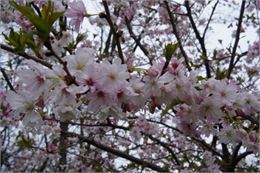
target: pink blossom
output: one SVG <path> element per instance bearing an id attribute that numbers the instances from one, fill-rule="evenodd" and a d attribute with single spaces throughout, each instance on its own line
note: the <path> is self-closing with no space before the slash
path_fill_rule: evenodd
<path id="1" fill-rule="evenodd" d="M 241 93 L 240 102 L 240 106 L 241 106 L 244 113 L 247 114 L 253 114 L 259 112 L 260 112 L 260 103 L 259 99 L 252 94 L 248 93 L 243 93 L 242 95 Z"/>
<path id="2" fill-rule="evenodd" d="M 97 112 L 105 108 L 114 104 L 113 101 L 114 100 L 113 98 L 110 94 L 105 92 L 101 90 L 97 90 L 94 92 L 90 92 L 87 94 L 89 101 L 88 107 L 90 111 Z"/>
<path id="3" fill-rule="evenodd" d="M 208 97 L 207 99 L 206 97 L 200 105 L 199 108 L 199 112 L 198 112 L 202 118 L 204 118 L 210 121 L 211 122 L 218 122 L 219 118 L 220 120 L 224 114 L 221 110 L 220 107 L 221 109 L 222 104 L 216 100 L 215 99 L 214 97 Z"/>
<path id="4" fill-rule="evenodd" d="M 32 97 L 32 96 L 25 92 L 19 94 L 15 93 L 12 91 L 11 91 L 7 93 L 6 99 L 11 106 L 12 109 L 16 116 L 20 116 L 21 113 L 26 115 L 23 118 L 23 122 L 24 126 L 31 125 L 36 126 L 34 125 L 38 124 L 42 122 L 42 119 L 36 105 L 36 99 Z"/>
<path id="5" fill-rule="evenodd" d="M 67 17 L 71 19 L 70 24 L 74 26 L 75 26 L 75 31 L 78 32 L 80 28 L 80 25 L 87 13 L 84 3 L 83 4 L 82 0 L 74 0 L 73 2 L 69 3 L 69 7 L 64 14 Z"/>
<path id="6" fill-rule="evenodd" d="M 223 105 L 231 106 L 234 101 L 235 101 L 238 96 L 237 91 L 237 87 L 235 85 L 231 84 L 227 84 L 224 82 L 219 82 L 218 86 L 217 86 L 213 92 L 214 96 L 216 96 L 216 99 L 218 99 L 218 102 L 223 103 Z"/>
<path id="7" fill-rule="evenodd" d="M 76 75 L 74 74 L 78 73 L 80 74 L 86 72 L 87 69 L 89 65 L 94 62 L 95 54 L 95 50 L 91 48 L 78 48 L 75 54 L 76 55 L 68 55 L 64 58 L 67 62 L 68 69 L 69 69 L 72 75 Z"/>
<path id="8" fill-rule="evenodd" d="M 105 91 L 110 93 L 114 93 L 119 90 L 123 87 L 127 86 L 127 81 L 125 81 L 129 78 L 129 74 L 127 70 L 127 66 L 125 64 L 121 64 L 121 62 L 118 58 L 113 64 L 111 64 L 107 61 L 104 61 L 101 65 L 101 69 L 100 74 L 102 74 L 101 79 L 100 79 L 97 81 L 99 88 Z"/>
<path id="9" fill-rule="evenodd" d="M 34 26 L 30 23 L 32 22 L 30 22 L 19 12 L 15 11 L 15 22 L 20 25 L 23 29 L 27 30 L 31 30 L 33 27 Z"/>
<path id="10" fill-rule="evenodd" d="M 76 79 L 77 83 L 81 85 L 88 86 L 91 90 L 93 93 L 96 89 L 97 85 L 97 81 L 101 79 L 103 77 L 100 74 L 101 70 L 100 67 L 99 69 L 100 65 L 94 62 L 92 63 L 86 68 L 86 72 L 78 74 L 77 76 L 76 74 Z"/>
<path id="11" fill-rule="evenodd" d="M 49 82 L 46 78 L 46 69 L 43 68 L 33 61 L 32 60 L 28 60 L 27 63 L 30 65 L 31 69 L 24 69 L 18 70 L 18 76 L 23 82 L 23 87 L 27 90 L 28 90 L 37 97 L 38 96 L 47 89 L 50 85 L 50 80 Z"/>

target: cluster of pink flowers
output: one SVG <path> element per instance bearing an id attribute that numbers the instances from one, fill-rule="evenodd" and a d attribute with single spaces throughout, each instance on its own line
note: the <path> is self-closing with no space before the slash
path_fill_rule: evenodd
<path id="1" fill-rule="evenodd" d="M 69 18 L 71 19 L 70 22 L 71 25 L 75 26 L 75 31 L 78 32 L 80 28 L 80 24 L 81 24 L 84 18 L 87 14 L 86 9 L 84 3 L 80 0 L 74 0 L 74 1 L 69 3 L 69 9 L 67 9 L 64 15 Z"/>
<path id="2" fill-rule="evenodd" d="M 156 61 L 147 71 L 144 76 L 139 76 L 133 73 L 129 73 L 126 65 L 116 58 L 112 61 L 105 60 L 97 62 L 95 56 L 95 50 L 90 48 L 78 48 L 75 54 L 65 56 L 64 59 L 67 63 L 67 67 L 70 72 L 75 78 L 75 84 L 67 84 L 66 79 L 66 73 L 60 65 L 56 65 L 51 69 L 44 68 L 31 61 L 27 62 L 30 68 L 21 69 L 17 71 L 18 77 L 17 85 L 16 89 L 17 93 L 9 91 L 6 98 L 15 116 L 25 114 L 23 121 L 25 125 L 41 123 L 44 118 L 50 111 L 55 113 L 61 121 L 77 119 L 83 111 L 95 113 L 102 121 L 108 117 L 114 117 L 124 119 L 127 112 L 135 112 L 139 110 L 147 103 L 151 110 L 161 109 L 165 106 L 173 104 L 171 108 L 175 111 L 177 118 L 177 127 L 187 134 L 193 136 L 206 135 L 210 132 L 203 129 L 203 124 L 208 124 L 211 133 L 216 133 L 215 124 L 226 124 L 225 118 L 230 117 L 236 117 L 238 111 L 242 115 L 248 115 L 253 116 L 260 112 L 260 100 L 259 96 L 249 93 L 240 89 L 234 82 L 226 80 L 217 80 L 212 78 L 206 81 L 198 81 L 193 74 L 185 71 L 185 67 L 180 60 L 174 59 L 169 63 L 168 67 L 164 69 L 165 60 Z M 135 125 L 137 129 L 143 130 L 151 134 L 154 129 L 147 124 L 145 120 L 139 120 Z M 219 130 L 225 132 L 227 128 L 223 127 Z M 135 137 L 139 132 L 134 129 Z M 220 139 L 224 138 L 225 135 L 220 135 Z M 251 145 L 258 145 L 252 141 Z M 233 138 L 229 138 L 230 140 L 237 141 Z M 234 128 L 233 133 L 237 133 Z"/>
<path id="3" fill-rule="evenodd" d="M 158 129 L 158 127 L 157 127 L 153 124 L 149 123 L 145 118 L 145 116 L 141 114 L 141 115 L 135 122 L 134 126 L 131 130 L 131 134 L 134 139 L 139 140 L 141 137 L 143 132 L 144 133 L 149 135 L 153 135 L 156 134 L 156 133 Z"/>
<path id="4" fill-rule="evenodd" d="M 254 59 L 260 58 L 260 41 L 257 41 L 255 42 L 251 45 L 249 47 L 246 60 L 248 63 L 252 63 Z"/>
<path id="5" fill-rule="evenodd" d="M 32 170 L 36 165 L 49 160 L 60 164 L 59 158 L 62 153 L 61 138 L 66 138 L 68 155 L 72 158 L 70 163 L 62 166 L 69 168 L 71 164 L 81 171 L 88 169 L 83 160 L 91 160 L 91 164 L 102 161 L 103 167 L 117 166 L 116 157 L 110 153 L 104 155 L 99 149 L 91 151 L 91 142 L 100 141 L 102 145 L 121 150 L 130 155 L 137 155 L 150 163 L 168 164 L 168 158 L 173 158 L 174 154 L 181 157 L 192 150 L 196 150 L 194 156 L 202 156 L 201 164 L 207 168 L 200 171 L 207 171 L 218 172 L 220 168 L 217 162 L 221 160 L 212 153 L 221 157 L 227 153 L 221 154 L 219 145 L 227 145 L 229 151 L 238 144 L 244 147 L 249 153 L 259 154 L 259 138 L 256 132 L 259 128 L 256 124 L 260 111 L 260 94 L 240 87 L 240 83 L 231 78 L 219 80 L 216 70 L 217 78 L 212 77 L 208 79 L 201 75 L 200 67 L 204 64 L 196 65 L 196 60 L 186 57 L 193 70 L 188 71 L 178 47 L 171 57 L 165 60 L 166 48 L 161 50 L 155 45 L 153 49 L 147 44 L 148 40 L 164 34 L 168 36 L 157 39 L 160 45 L 166 41 L 172 31 L 169 18 L 169 13 L 166 9 L 167 2 L 147 1 L 139 1 L 117 4 L 121 9 L 117 15 L 111 11 L 111 17 L 116 33 L 111 32 L 111 43 L 118 36 L 114 49 L 119 50 L 118 44 L 122 44 L 122 56 L 118 57 L 117 52 L 113 50 L 107 52 L 102 50 L 103 42 L 99 51 L 96 40 L 80 40 L 81 35 L 76 36 L 85 17 L 89 16 L 82 0 L 69 1 L 67 10 L 61 1 L 53 1 L 52 7 L 54 11 L 64 12 L 72 28 L 66 27 L 66 32 L 62 29 L 48 33 L 48 39 L 35 32 L 31 41 L 38 47 L 30 52 L 25 44 L 25 54 L 15 52 L 15 45 L 8 45 L 13 52 L 26 58 L 18 69 L 7 68 L 8 73 L 6 81 L 11 78 L 9 86 L 12 90 L 0 91 L 0 113 L 2 118 L 0 123 L 4 125 L 14 123 L 16 127 L 24 126 L 23 131 L 28 132 L 28 139 L 23 138 L 23 134 L 16 134 L 18 143 L 23 142 L 30 148 L 29 152 L 20 152 L 14 160 L 16 165 L 28 165 L 28 169 Z M 137 49 L 141 48 L 147 59 L 138 58 L 134 51 L 128 45 L 135 34 L 119 34 L 122 28 L 126 27 L 125 17 L 133 23 L 133 29 L 149 19 L 137 21 L 134 17 L 141 6 L 145 7 L 140 15 L 149 11 L 156 11 L 155 16 L 159 16 L 160 20 L 153 19 L 151 23 L 146 25 L 138 36 L 134 29 L 138 42 Z M 20 26 L 23 34 L 24 30 L 35 31 L 35 26 L 18 11 L 9 16 L 8 10 L 0 15 L 0 20 L 5 23 L 14 22 Z M 252 64 L 259 56 L 260 44 L 257 40 L 248 49 L 246 62 Z M 217 62 L 218 66 L 229 61 L 229 52 L 222 49 L 213 53 L 215 57 L 209 63 Z M 189 28 L 189 24 L 184 15 L 180 15 L 176 20 L 178 33 L 182 37 Z M 30 144 L 30 134 L 44 134 L 45 145 L 35 146 L 33 142 L 42 143 L 37 139 Z M 174 15 L 186 13 L 179 3 L 168 4 Z M 189 160 L 182 165 L 178 165 L 178 157 L 174 159 L 174 164 L 169 164 L 169 170 L 182 169 Z M 35 0 L 33 5 L 37 5 L 40 11 L 48 0 Z M 79 130 L 81 136 L 93 139 L 90 143 L 82 141 L 78 135 Z M 194 5 L 204 6 L 209 2 L 201 0 Z M 32 0 L 20 0 L 19 4 L 29 4 Z M 101 16 L 98 20 L 102 20 L 102 25 L 106 26 L 107 21 Z M 140 65 L 147 60 L 151 65 L 144 67 Z M 21 148 L 17 146 L 9 151 L 14 153 Z M 210 63 L 211 76 L 216 69 Z M 201 19 L 198 25 L 203 25 L 208 22 Z M 190 40 L 189 47 L 192 50 L 194 40 Z M 155 162 L 159 158 L 164 158 L 163 162 Z M 64 130 L 61 126 L 65 124 L 69 127 Z M 212 145 L 206 142 L 212 138 Z M 207 152 L 201 154 L 200 148 Z M 188 55 L 189 50 L 184 43 Z M 198 61 L 204 61 L 202 56 Z M 67 137 L 73 132 L 73 137 Z"/>

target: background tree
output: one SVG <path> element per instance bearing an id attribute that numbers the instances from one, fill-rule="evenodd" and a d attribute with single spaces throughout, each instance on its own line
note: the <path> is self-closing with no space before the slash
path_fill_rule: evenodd
<path id="1" fill-rule="evenodd" d="M 1 11 L 0 15 L 2 32 L 0 45 L 1 51 L 1 83 L 2 89 L 0 93 L 1 139 L 1 168 L 5 171 L 140 171 L 178 172 L 186 170 L 215 172 L 224 171 L 259 171 L 259 118 L 260 106 L 259 83 L 260 44 L 259 35 L 259 18 L 260 0 L 246 1 L 205 0 L 195 1 L 104 1 L 94 4 L 98 7 L 97 14 L 89 12 L 81 0 L 70 1 L 26 0 L 13 1 L 1 0 Z M 221 31 L 226 27 L 226 33 Z"/>

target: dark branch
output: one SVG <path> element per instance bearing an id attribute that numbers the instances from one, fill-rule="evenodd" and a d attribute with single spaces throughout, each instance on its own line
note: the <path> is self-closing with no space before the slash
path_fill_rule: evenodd
<path id="1" fill-rule="evenodd" d="M 235 161 L 234 163 L 235 165 L 240 161 L 247 156 L 251 154 L 253 154 L 253 152 L 251 151 L 247 151 L 239 155 L 238 156 Z"/>
<path id="2" fill-rule="evenodd" d="M 149 54 L 149 53 L 146 48 L 142 45 L 140 41 L 142 39 L 137 38 L 137 37 L 134 33 L 131 25 L 129 19 L 128 21 L 127 17 L 125 17 L 125 22 L 129 33 L 132 38 L 133 38 L 136 43 L 147 57 Z"/>
<path id="3" fill-rule="evenodd" d="M 68 149 L 67 140 L 66 133 L 68 130 L 68 123 L 64 122 L 61 122 L 60 125 L 61 131 L 60 135 L 59 152 L 60 156 L 59 163 L 60 167 L 59 165 L 59 171 L 65 171 L 64 168 L 61 167 L 61 165 L 66 165 L 67 163 L 67 147 Z"/>
<path id="4" fill-rule="evenodd" d="M 241 29 L 244 12 L 245 6 L 246 1 L 244 0 L 243 0 L 241 5 L 239 19 L 238 18 L 238 23 L 237 27 L 235 40 L 234 45 L 232 50 L 230 62 L 228 70 L 227 78 L 230 78 L 232 71 L 234 67 L 234 62 L 236 54 L 236 52 L 240 38 Z"/>
<path id="5" fill-rule="evenodd" d="M 111 43 L 112 33 L 111 29 L 110 29 L 107 39 L 105 43 L 105 47 L 103 52 L 104 54 L 108 54 L 110 45 Z"/>
<path id="6" fill-rule="evenodd" d="M 120 40 L 120 36 L 115 27 L 111 19 L 109 8 L 107 2 L 104 0 L 102 1 L 105 9 L 106 15 L 104 16 L 108 23 L 111 29 L 115 39 L 118 51 L 119 58 L 121 59 L 122 63 L 124 63 L 124 58 L 121 46 Z"/>
<path id="7" fill-rule="evenodd" d="M 242 144 L 242 142 L 240 142 L 234 149 L 231 157 L 231 161 L 234 162 L 236 159 L 238 155 L 239 149 L 241 148 Z"/>
<path id="8" fill-rule="evenodd" d="M 130 155 L 126 153 L 119 150 L 117 150 L 113 148 L 106 145 L 104 145 L 94 140 L 77 134 L 69 132 L 66 132 L 67 135 L 73 137 L 78 137 L 81 141 L 86 142 L 91 145 L 95 146 L 95 147 L 105 151 L 107 152 L 118 156 L 133 162 L 143 167 L 147 167 L 155 171 L 162 172 L 166 172 L 170 171 L 166 168 L 163 168 L 158 166 L 154 164 L 143 160 Z"/>
<path id="9" fill-rule="evenodd" d="M 207 51 L 205 45 L 204 38 L 202 37 L 201 36 L 197 28 L 193 18 L 192 16 L 191 9 L 189 3 L 189 1 L 187 0 L 185 1 L 185 5 L 187 12 L 187 14 L 193 30 L 198 41 L 199 41 L 202 51 L 202 55 L 205 67 L 206 68 L 207 78 L 210 78 L 211 76 L 211 72 L 209 62 L 207 55 Z"/>
<path id="10" fill-rule="evenodd" d="M 157 143 L 163 147 L 167 150 L 168 150 L 169 154 L 170 153 L 177 165 L 180 165 L 180 162 L 177 157 L 173 150 L 169 147 L 169 144 L 163 142 L 156 138 L 151 135 L 148 135 L 144 133 L 146 135 L 152 140 L 157 142 Z"/>
<path id="11" fill-rule="evenodd" d="M 214 5 L 209 18 L 203 33 L 203 37 L 202 35 L 203 40 L 205 40 L 206 33 L 208 29 L 210 23 L 214 14 L 216 8 L 219 2 L 218 0 Z"/>
<path id="12" fill-rule="evenodd" d="M 26 52 L 21 53 L 23 52 L 19 52 L 15 51 L 15 49 L 2 44 L 0 44 L 0 48 L 14 54 L 24 57 L 26 59 L 33 60 L 38 63 L 42 64 L 42 65 L 47 67 L 51 69 L 52 67 L 53 66 L 49 63 L 43 60 L 32 56 L 25 53 Z"/>
<path id="13" fill-rule="evenodd" d="M 196 142 L 202 147 L 207 150 L 211 152 L 215 155 L 219 156 L 219 157 L 223 158 L 223 155 L 221 154 L 211 146 L 204 141 L 191 136 L 190 137 L 191 139 Z M 179 133 L 184 135 L 184 133 L 180 130 L 176 128 L 166 124 L 165 123 L 152 120 L 147 120 L 151 122 L 160 124 L 175 131 L 179 132 Z"/>
<path id="14" fill-rule="evenodd" d="M 184 58 L 185 62 L 186 65 L 188 70 L 190 71 L 192 70 L 189 64 L 189 62 L 188 57 L 183 47 L 182 42 L 179 35 L 176 27 L 175 22 L 173 15 L 174 14 L 172 14 L 167 1 L 164 1 L 165 4 L 167 9 L 168 14 L 170 18 L 171 26 L 172 24 L 173 33 L 175 36 L 177 40 L 182 54 Z"/>
<path id="15" fill-rule="evenodd" d="M 7 82 L 7 84 L 12 91 L 16 92 L 9 79 L 8 76 L 5 71 L 3 67 L 2 69 L 0 66 L 0 69 L 6 82 Z"/>

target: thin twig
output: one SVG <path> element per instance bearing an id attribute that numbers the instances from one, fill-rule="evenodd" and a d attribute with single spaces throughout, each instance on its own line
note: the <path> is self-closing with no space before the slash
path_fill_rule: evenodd
<path id="1" fill-rule="evenodd" d="M 218 0 L 214 5 L 209 18 L 203 33 L 203 37 L 202 35 L 203 41 L 205 39 L 206 33 L 208 29 L 208 28 L 213 16 L 217 6 L 219 2 Z"/>
<path id="2" fill-rule="evenodd" d="M 126 18 L 128 17 L 125 17 L 125 21 L 128 31 L 130 35 L 130 37 L 132 37 L 136 43 L 147 57 L 149 54 L 149 53 L 145 47 L 144 48 L 144 44 L 143 46 L 140 41 L 142 39 L 137 38 L 137 37 L 134 33 L 132 27 L 130 23 L 131 21 Z"/>
<path id="3" fill-rule="evenodd" d="M 8 76 L 5 71 L 3 67 L 2 69 L 0 66 L 0 69 L 6 82 L 7 82 L 7 84 L 12 91 L 16 92 L 9 79 Z"/>
<path id="4" fill-rule="evenodd" d="M 49 63 L 43 60 L 32 56 L 27 54 L 24 52 L 17 52 L 15 49 L 5 45 L 1 44 L 0 43 L 0 48 L 11 53 L 24 57 L 26 59 L 32 60 L 43 65 L 43 66 L 47 67 L 51 69 L 52 68 L 52 64 Z"/>
<path id="5" fill-rule="evenodd" d="M 205 45 L 204 38 L 202 37 L 201 36 L 197 28 L 193 18 L 192 16 L 191 9 L 189 3 L 189 1 L 187 0 L 185 0 L 185 6 L 187 11 L 187 15 L 191 24 L 191 25 L 196 37 L 200 44 L 202 51 L 202 56 L 203 60 L 206 70 L 207 78 L 211 78 L 211 72 L 209 62 L 207 55 L 207 51 Z"/>
<path id="6" fill-rule="evenodd" d="M 177 165 L 181 165 L 181 164 L 173 150 L 170 148 L 169 144 L 168 144 L 164 142 L 163 142 L 156 138 L 151 135 L 148 135 L 144 133 L 146 135 L 152 140 L 155 141 L 167 150 L 168 150 L 169 154 L 170 153 Z"/>
<path id="7" fill-rule="evenodd" d="M 166 172 L 170 171 L 166 168 L 163 168 L 158 166 L 154 164 L 141 159 L 135 157 L 119 150 L 117 150 L 113 148 L 106 145 L 102 144 L 98 142 L 93 139 L 88 138 L 75 133 L 67 132 L 63 132 L 67 134 L 67 136 L 76 137 L 77 137 L 84 142 L 88 142 L 87 143 L 96 147 L 107 152 L 123 158 L 133 162 L 143 167 L 147 167 L 155 171 L 162 172 Z"/>
<path id="8" fill-rule="evenodd" d="M 178 33 L 175 22 L 173 15 L 171 12 L 170 8 L 167 1 L 164 1 L 165 4 L 167 9 L 168 14 L 170 18 L 171 26 L 172 24 L 173 33 L 175 36 L 177 40 L 182 54 L 184 58 L 185 62 L 186 65 L 188 70 L 190 71 L 192 70 L 189 64 L 189 60 L 187 59 L 189 59 L 183 47 L 182 42 Z"/>
<path id="9" fill-rule="evenodd" d="M 208 144 L 204 141 L 191 136 L 188 136 L 194 141 L 195 141 L 201 145 L 199 146 L 201 146 L 206 149 L 210 151 L 214 154 L 221 157 L 222 158 L 223 158 L 222 154 L 221 154 L 216 150 L 213 148 Z M 179 133 L 184 135 L 184 133 L 180 130 L 176 128 L 166 124 L 166 123 L 156 121 L 152 120 L 148 120 L 148 121 L 160 124 L 175 131 L 179 132 Z"/>
<path id="10" fill-rule="evenodd" d="M 234 67 L 234 62 L 236 54 L 236 52 L 240 38 L 241 29 L 242 23 L 245 7 L 245 5 L 246 1 L 244 0 L 243 0 L 241 6 L 240 13 L 238 21 L 238 23 L 237 27 L 235 40 L 234 45 L 232 50 L 230 62 L 228 70 L 227 78 L 230 78 L 232 71 Z"/>
<path id="11" fill-rule="evenodd" d="M 108 23 L 111 29 L 115 39 L 118 51 L 119 58 L 120 58 L 123 64 L 124 64 L 124 58 L 121 46 L 120 40 L 120 36 L 115 27 L 111 19 L 109 8 L 107 2 L 104 0 L 102 2 L 105 9 L 106 15 L 104 16 Z"/>
<path id="12" fill-rule="evenodd" d="M 248 51 L 242 53 L 238 55 L 237 54 L 237 58 L 235 62 L 234 61 L 234 66 L 239 62 L 240 58 L 247 55 Z"/>
<path id="13" fill-rule="evenodd" d="M 111 29 L 110 29 L 107 39 L 105 43 L 105 47 L 103 52 L 104 54 L 108 54 L 110 45 L 111 43 L 112 33 Z"/>

